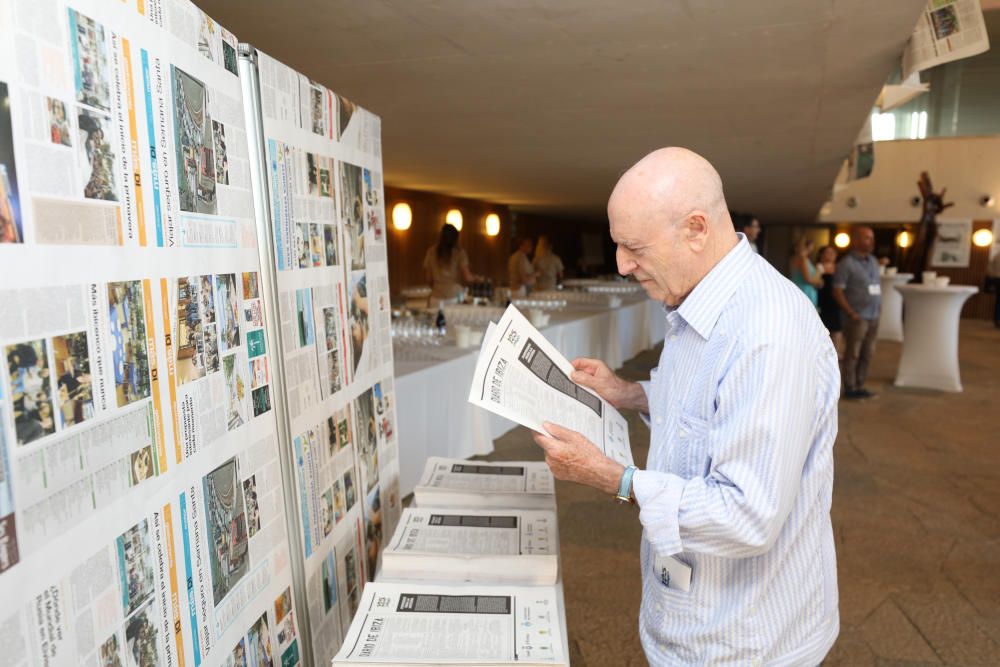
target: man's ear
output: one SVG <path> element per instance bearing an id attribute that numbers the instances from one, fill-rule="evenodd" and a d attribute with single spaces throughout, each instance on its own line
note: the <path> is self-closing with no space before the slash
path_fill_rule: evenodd
<path id="1" fill-rule="evenodd" d="M 684 237 L 693 251 L 698 252 L 702 251 L 707 244 L 709 233 L 709 221 L 707 216 L 703 211 L 695 210 L 684 219 L 683 228 Z"/>

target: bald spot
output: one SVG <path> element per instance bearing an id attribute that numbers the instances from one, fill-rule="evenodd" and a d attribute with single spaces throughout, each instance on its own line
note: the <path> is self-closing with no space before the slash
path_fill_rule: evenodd
<path id="1" fill-rule="evenodd" d="M 668 147 L 650 153 L 628 170 L 618 182 L 609 200 L 608 209 L 610 218 L 641 218 L 647 220 L 660 220 L 679 221 L 695 210 L 703 211 L 711 223 L 730 222 L 721 179 L 718 173 L 707 160 L 694 152 L 681 147 Z"/>

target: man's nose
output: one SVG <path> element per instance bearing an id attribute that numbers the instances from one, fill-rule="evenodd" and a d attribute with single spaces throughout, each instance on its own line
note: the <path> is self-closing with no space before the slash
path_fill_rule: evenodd
<path id="1" fill-rule="evenodd" d="M 626 276 L 633 272 L 636 267 L 636 265 L 634 261 L 627 257 L 627 251 L 620 246 L 616 247 L 616 260 L 618 271 L 622 276 Z"/>

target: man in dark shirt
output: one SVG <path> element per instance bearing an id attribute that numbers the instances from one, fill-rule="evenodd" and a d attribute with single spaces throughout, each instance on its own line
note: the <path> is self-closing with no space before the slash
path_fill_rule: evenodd
<path id="1" fill-rule="evenodd" d="M 851 251 L 838 263 L 833 284 L 833 296 L 845 315 L 844 322 L 845 349 L 841 365 L 841 373 L 845 391 L 844 397 L 850 399 L 872 398 L 876 395 L 864 388 L 869 366 L 873 355 L 881 304 L 879 263 L 872 253 L 874 246 L 874 233 L 870 227 L 861 226 L 854 229 L 851 236 Z"/>

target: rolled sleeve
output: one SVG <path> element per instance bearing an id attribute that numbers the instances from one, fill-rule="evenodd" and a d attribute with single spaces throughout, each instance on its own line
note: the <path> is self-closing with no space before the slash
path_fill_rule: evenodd
<path id="1" fill-rule="evenodd" d="M 651 381 L 639 381 L 638 383 L 645 393 L 647 400 L 647 406 L 651 401 Z M 640 412 L 639 416 L 648 427 L 651 427 L 651 421 L 650 414 Z"/>
<path id="2" fill-rule="evenodd" d="M 679 515 L 685 480 L 674 474 L 640 470 L 635 472 L 632 482 L 635 496 L 640 509 L 639 519 L 646 531 L 650 544 L 660 555 L 671 555 L 683 551 L 680 534 Z"/>

